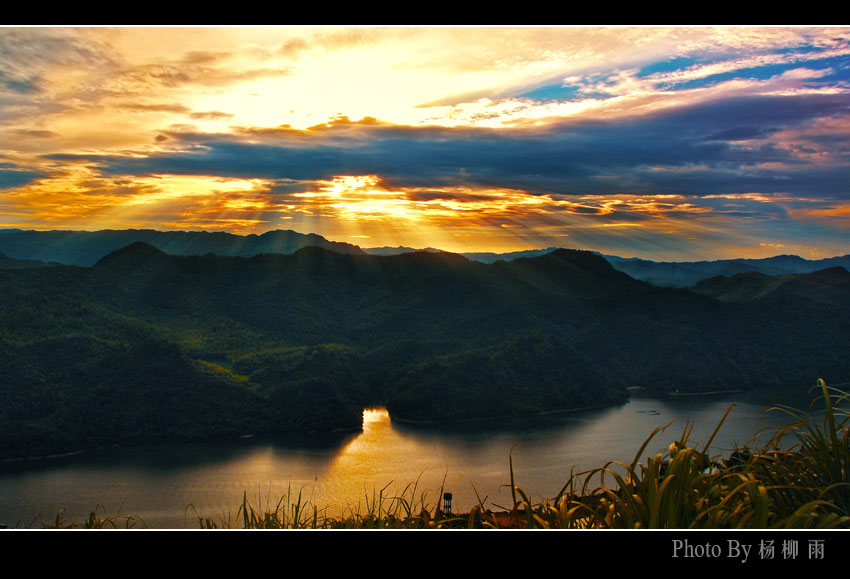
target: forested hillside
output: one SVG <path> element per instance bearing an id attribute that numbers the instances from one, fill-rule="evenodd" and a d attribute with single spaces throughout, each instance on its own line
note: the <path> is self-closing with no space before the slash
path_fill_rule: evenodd
<path id="1" fill-rule="evenodd" d="M 496 417 L 610 404 L 626 399 L 628 386 L 678 392 L 809 384 L 815 375 L 840 384 L 850 375 L 850 288 L 845 270 L 789 277 L 782 287 L 804 284 L 799 291 L 754 290 L 752 278 L 721 278 L 691 290 L 656 287 L 633 279 L 590 251 L 559 250 L 537 257 L 483 264 L 449 253 L 418 252 L 382 257 L 306 246 L 290 255 L 266 254 L 249 258 L 208 255 L 191 257 L 170 255 L 139 241 L 103 257 L 94 266 L 0 267 L 0 358 L 5 362 L 0 382 L 0 456 L 34 455 L 109 444 L 278 432 L 359 428 L 363 406 L 385 404 L 394 419 L 438 421 Z"/>

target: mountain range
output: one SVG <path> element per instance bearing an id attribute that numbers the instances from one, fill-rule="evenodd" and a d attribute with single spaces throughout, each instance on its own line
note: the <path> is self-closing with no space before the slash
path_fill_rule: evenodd
<path id="1" fill-rule="evenodd" d="M 290 254 L 303 247 L 314 246 L 323 247 L 339 253 L 364 254 L 387 256 L 421 251 L 443 252 L 436 248 L 386 247 L 364 248 L 345 243 L 330 241 L 317 234 L 303 234 L 288 230 L 277 230 L 258 235 L 243 236 L 222 232 L 197 232 L 144 230 L 62 231 L 41 231 L 6 229 L 0 231 L 0 252 L 16 260 L 27 260 L 30 264 L 4 265 L 0 262 L 0 267 L 32 267 L 40 261 L 73 265 L 90 266 L 109 253 L 137 241 L 144 242 L 169 254 L 186 256 L 208 254 L 248 257 L 266 253 Z M 808 273 L 836 266 L 850 269 L 850 255 L 809 261 L 796 255 L 783 255 L 760 259 L 737 259 L 685 262 L 660 262 L 637 258 L 627 258 L 599 253 L 615 268 L 637 279 L 660 286 L 689 287 L 704 279 L 720 275 L 728 276 L 753 271 L 769 275 Z M 491 263 L 544 255 L 560 248 L 550 248 L 502 253 L 470 252 L 460 254 L 473 261 Z"/>
<path id="2" fill-rule="evenodd" d="M 344 253 L 309 244 L 291 253 L 173 255 L 137 240 L 98 258 L 92 265 L 8 266 L 17 260 L 9 245 L 0 245 L 7 258 L 0 260 L 0 427 L 0 457 L 30 456 L 104 445 L 301 431 L 360 428 L 363 407 L 385 405 L 394 420 L 445 421 L 491 418 L 613 404 L 625 400 L 631 386 L 663 393 L 755 388 L 803 388 L 821 377 L 829 383 L 846 382 L 850 372 L 850 272 L 838 267 L 811 273 L 773 276 L 757 273 L 709 278 L 689 288 L 661 287 L 633 278 L 593 252 L 559 249 L 537 256 L 483 263 L 445 252 L 421 251 L 379 256 L 346 245 Z M 36 250 L 50 262 L 60 253 Z"/>

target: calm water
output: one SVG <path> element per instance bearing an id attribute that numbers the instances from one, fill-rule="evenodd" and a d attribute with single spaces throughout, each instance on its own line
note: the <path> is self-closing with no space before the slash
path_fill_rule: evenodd
<path id="1" fill-rule="evenodd" d="M 234 520 L 244 492 L 254 506 L 274 503 L 289 490 L 336 514 L 361 504 L 387 485 L 384 495 L 401 492 L 408 483 L 418 480 L 417 496 L 426 489 L 429 502 L 434 503 L 442 485 L 454 495 L 455 512 L 477 505 L 476 492 L 490 507 L 510 504 L 508 455 L 512 452 L 516 483 L 535 499 L 554 497 L 572 472 L 601 466 L 608 460 L 630 461 L 652 429 L 673 422 L 647 449 L 655 455 L 680 436 L 689 419 L 695 426 L 691 439 L 704 444 L 730 404 L 736 405 L 711 450 L 712 454 L 724 452 L 762 428 L 787 424 L 787 416 L 763 410 L 776 402 L 805 407 L 809 400 L 804 388 L 795 398 L 755 393 L 658 399 L 635 395 L 624 405 L 600 410 L 448 426 L 415 426 L 391 421 L 385 410 L 365 410 L 363 432 L 333 435 L 307 435 L 270 439 L 247 438 L 229 442 L 158 445 L 133 448 L 112 448 L 61 458 L 0 463 L 0 524 L 33 528 L 54 519 L 61 508 L 65 519 L 79 523 L 99 504 L 109 514 L 132 514 L 143 519 L 149 527 L 196 528 L 198 514 L 219 521 Z"/>

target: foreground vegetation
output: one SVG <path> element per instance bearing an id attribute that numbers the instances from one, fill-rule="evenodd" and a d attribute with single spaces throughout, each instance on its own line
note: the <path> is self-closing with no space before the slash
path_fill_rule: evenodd
<path id="1" fill-rule="evenodd" d="M 629 464 L 611 462 L 592 470 L 574 474 L 555 498 L 534 504 L 515 483 L 512 463 L 509 471 L 513 505 L 495 513 L 481 504 L 461 516 L 442 513 L 439 502 L 431 505 L 413 482 L 398 496 L 384 496 L 384 488 L 341 517 L 324 516 L 322 509 L 290 491 L 276 505 L 251 505 L 244 496 L 235 522 L 198 517 L 200 528 L 291 529 L 315 529 L 540 528 L 544 529 L 745 528 L 850 528 L 850 412 L 845 408 L 850 394 L 827 386 L 823 380 L 819 380 L 812 409 L 818 416 L 787 407 L 774 408 L 788 414 L 791 423 L 775 432 L 762 447 L 739 447 L 727 458 L 710 458 L 710 446 L 725 421 L 728 411 L 703 447 L 689 442 L 692 426 L 686 427 L 680 438 L 669 445 L 667 452 L 639 461 L 650 442 L 667 428 L 662 426 L 651 433 Z M 68 525 L 58 517 L 52 527 L 116 528 L 144 526 L 144 522 L 131 516 L 102 517 L 94 511 L 84 523 Z"/>

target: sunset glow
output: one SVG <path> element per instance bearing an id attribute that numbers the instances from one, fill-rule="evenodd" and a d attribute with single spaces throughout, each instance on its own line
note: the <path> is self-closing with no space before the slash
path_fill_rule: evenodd
<path id="1" fill-rule="evenodd" d="M 0 227 L 30 229 L 100 229 L 221 230 L 244 234 L 287 228 L 365 246 L 439 247 L 451 251 L 504 251 L 559 246 L 664 260 L 764 257 L 786 252 L 814 258 L 850 253 L 850 28 L 646 28 L 233 27 L 152 28 L 5 28 L 0 36 Z"/>

